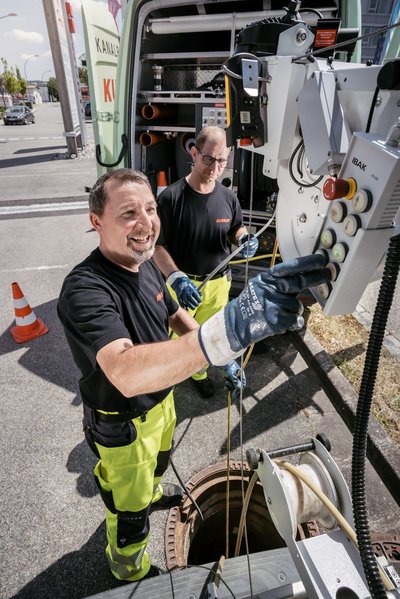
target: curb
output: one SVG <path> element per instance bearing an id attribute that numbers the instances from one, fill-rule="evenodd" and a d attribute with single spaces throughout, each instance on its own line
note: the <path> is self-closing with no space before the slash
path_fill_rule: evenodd
<path id="1" fill-rule="evenodd" d="M 321 380 L 323 389 L 350 431 L 353 432 L 358 400 L 358 396 L 348 381 L 336 366 L 333 361 L 309 330 L 305 330 L 299 332 L 291 333 L 293 343 L 308 365 L 317 373 Z M 400 505 L 400 452 L 398 447 L 388 436 L 382 427 L 372 415 L 370 415 L 368 429 L 367 456 L 373 466 L 398 505 Z"/>

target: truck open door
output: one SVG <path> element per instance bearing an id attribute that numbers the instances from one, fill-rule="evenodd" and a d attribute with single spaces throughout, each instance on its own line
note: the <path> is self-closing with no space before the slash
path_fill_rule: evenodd
<path id="1" fill-rule="evenodd" d="M 114 19 L 106 5 L 92 0 L 82 0 L 82 18 L 85 41 L 93 129 L 96 148 L 97 170 L 99 176 L 115 164 L 116 160 L 114 152 L 115 128 L 115 119 L 116 76 L 119 50 L 119 33 Z"/>

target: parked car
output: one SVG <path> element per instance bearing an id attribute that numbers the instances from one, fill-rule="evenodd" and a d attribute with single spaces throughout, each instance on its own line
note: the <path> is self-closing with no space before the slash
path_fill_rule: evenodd
<path id="1" fill-rule="evenodd" d="M 29 107 L 25 106 L 14 106 L 7 109 L 3 116 L 4 125 L 21 124 L 35 123 L 35 117 L 33 111 Z"/>

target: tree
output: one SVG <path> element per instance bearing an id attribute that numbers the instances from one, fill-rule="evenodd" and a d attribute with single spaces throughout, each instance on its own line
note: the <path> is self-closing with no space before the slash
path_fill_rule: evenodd
<path id="1" fill-rule="evenodd" d="M 0 58 L 3 65 L 2 84 L 5 91 L 12 95 L 21 92 L 21 83 L 16 76 L 12 70 L 8 66 L 7 62 L 4 58 Z"/>
<path id="2" fill-rule="evenodd" d="M 79 78 L 80 82 L 86 85 L 88 85 L 88 75 L 87 68 L 85 67 L 79 67 L 78 70 Z"/>
<path id="3" fill-rule="evenodd" d="M 57 86 L 57 82 L 55 77 L 50 77 L 48 81 L 47 87 L 48 87 L 49 98 L 53 101 L 58 101 L 59 99 L 59 95 Z"/>

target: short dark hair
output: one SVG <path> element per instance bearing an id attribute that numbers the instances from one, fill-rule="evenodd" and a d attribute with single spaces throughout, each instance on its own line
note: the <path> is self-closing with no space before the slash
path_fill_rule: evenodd
<path id="1" fill-rule="evenodd" d="M 135 183 L 145 184 L 152 191 L 149 181 L 146 175 L 139 171 L 126 168 L 122 168 L 117 170 L 107 172 L 99 178 L 93 186 L 90 192 L 88 201 L 89 203 L 89 210 L 99 216 L 103 216 L 104 209 L 107 199 L 107 195 L 105 187 L 106 182 L 110 180 L 115 180 L 121 183 L 128 181 Z"/>

